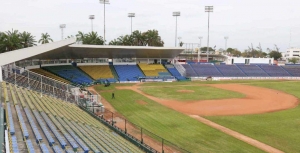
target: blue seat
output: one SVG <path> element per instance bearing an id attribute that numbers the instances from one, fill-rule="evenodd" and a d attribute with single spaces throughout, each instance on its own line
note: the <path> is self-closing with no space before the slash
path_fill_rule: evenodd
<path id="1" fill-rule="evenodd" d="M 22 115 L 21 112 L 20 108 L 17 104 L 15 107 L 16 109 L 17 115 L 19 119 L 19 121 L 21 125 L 23 131 L 21 132 L 23 132 L 23 136 L 27 139 L 28 139 L 29 135 L 27 128 Z"/>
<path id="2" fill-rule="evenodd" d="M 26 115 L 31 126 L 33 132 L 35 136 L 36 140 L 37 143 L 41 141 L 42 139 L 41 135 L 32 117 L 29 109 L 28 108 L 24 108 L 25 112 Z"/>
<path id="3" fill-rule="evenodd" d="M 52 122 L 44 112 L 41 112 L 42 117 L 43 117 L 46 122 L 46 123 L 55 136 L 59 142 L 61 146 L 61 148 L 65 149 L 65 147 L 67 144 L 63 136 L 58 132 L 56 127 L 55 126 Z"/>
<path id="4" fill-rule="evenodd" d="M 119 80 L 122 81 L 138 81 L 137 77 L 145 77 L 143 73 L 139 68 L 137 65 L 114 65 L 114 67 L 119 77 Z"/>
<path id="5" fill-rule="evenodd" d="M 12 115 L 11 106 L 9 102 L 7 104 L 6 102 L 7 110 L 8 117 L 9 123 L 9 131 L 11 135 L 14 135 L 15 133 L 14 123 Z"/>
<path id="6" fill-rule="evenodd" d="M 26 141 L 28 148 L 28 152 L 31 153 L 35 153 L 34 147 L 31 141 L 32 140 L 26 140 Z"/>
<path id="7" fill-rule="evenodd" d="M 47 147 L 44 143 L 40 143 L 40 147 L 43 153 L 50 153 L 50 152 Z"/>
<path id="8" fill-rule="evenodd" d="M 19 153 L 18 142 L 17 143 L 17 138 L 14 134 L 12 137 L 11 135 L 12 145 L 12 149 L 13 153 Z"/>
<path id="9" fill-rule="evenodd" d="M 55 142 L 52 136 L 51 135 L 51 134 L 48 130 L 40 116 L 40 114 L 35 110 L 33 110 L 33 113 L 39 124 L 46 137 L 48 141 L 50 146 L 52 146 Z"/>
<path id="10" fill-rule="evenodd" d="M 52 147 L 55 153 L 63 153 L 63 150 L 58 146 L 56 145 Z"/>

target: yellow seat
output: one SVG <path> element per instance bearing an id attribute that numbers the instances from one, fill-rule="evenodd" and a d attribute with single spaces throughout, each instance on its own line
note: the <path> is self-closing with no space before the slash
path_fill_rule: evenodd
<path id="1" fill-rule="evenodd" d="M 139 65 L 139 66 L 146 76 L 159 76 L 159 72 L 168 72 L 164 67 L 163 65 L 159 64 L 149 64 L 141 63 L 137 65 Z"/>
<path id="2" fill-rule="evenodd" d="M 35 69 L 31 69 L 30 71 L 37 73 L 41 75 L 46 76 L 59 81 L 69 84 L 70 82 L 67 80 L 62 78 L 47 71 L 39 68 Z"/>
<path id="3" fill-rule="evenodd" d="M 110 65 L 95 65 L 91 66 L 79 66 L 79 68 L 85 72 L 95 80 L 102 78 L 114 78 L 114 77 L 109 66 Z"/>

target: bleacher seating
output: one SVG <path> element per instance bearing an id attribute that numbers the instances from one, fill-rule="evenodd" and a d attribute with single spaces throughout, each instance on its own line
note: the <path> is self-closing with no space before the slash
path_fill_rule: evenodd
<path id="1" fill-rule="evenodd" d="M 37 73 L 41 75 L 46 76 L 53 79 L 60 81 L 64 83 L 69 83 L 71 82 L 58 76 L 53 74 L 54 73 L 51 73 L 43 69 L 38 68 L 36 69 L 30 69 L 30 71 Z"/>
<path id="2" fill-rule="evenodd" d="M 215 65 L 215 67 L 224 75 L 222 76 L 229 77 L 245 77 L 246 75 L 235 65 Z"/>
<path id="3" fill-rule="evenodd" d="M 194 70 L 190 65 L 191 64 L 183 64 L 182 66 L 185 68 L 186 72 L 186 76 L 189 77 L 198 77 L 198 76 Z"/>
<path id="4" fill-rule="evenodd" d="M 61 77 L 65 79 L 69 80 L 73 83 L 77 84 L 86 85 L 91 84 L 93 81 L 90 77 L 83 73 L 82 71 L 75 67 L 70 65 L 66 65 L 62 66 L 54 66 L 44 67 L 42 68 L 53 73 L 60 76 Z"/>
<path id="5" fill-rule="evenodd" d="M 114 67 L 119 77 L 119 80 L 122 81 L 138 81 L 138 77 L 145 77 L 143 73 L 141 71 L 137 65 L 114 65 Z"/>
<path id="6" fill-rule="evenodd" d="M 217 69 L 214 65 L 208 64 L 190 64 L 191 66 L 198 75 L 198 76 L 203 77 L 213 76 L 216 77 L 221 77 L 223 76 Z"/>
<path id="7" fill-rule="evenodd" d="M 269 76 L 266 72 L 262 70 L 259 66 L 255 65 L 237 65 L 247 76 L 254 77 L 265 77 Z"/>
<path id="8" fill-rule="evenodd" d="M 290 74 L 281 67 L 280 66 L 266 65 L 260 65 L 258 66 L 271 76 L 278 77 L 292 76 Z"/>
<path id="9" fill-rule="evenodd" d="M 20 136 L 21 140 L 24 136 L 28 152 L 41 152 L 45 153 L 52 152 L 58 153 L 65 152 L 71 153 L 76 152 L 82 152 L 87 153 L 91 151 L 96 153 L 109 152 L 143 152 L 128 141 L 110 130 L 100 122 L 74 104 L 70 103 L 45 95 L 42 98 L 37 92 L 26 89 L 12 87 L 10 84 L 6 85 L 5 82 L 2 86 L 4 90 L 9 89 L 10 91 L 4 91 L 3 94 L 6 99 L 6 114 L 15 114 L 10 111 L 16 111 L 19 121 L 8 119 L 12 115 L 7 115 L 8 124 L 9 129 L 15 125 L 12 124 L 19 124 L 20 129 L 14 129 L 17 130 L 21 130 L 23 134 L 19 135 L 12 132 L 10 137 L 11 147 L 14 153 L 19 151 L 17 138 Z M 27 129 L 27 133 L 32 133 L 35 135 L 27 135 L 23 123 L 26 117 L 28 120 L 30 129 Z M 36 141 L 36 143 L 32 143 L 32 141 Z M 14 102 L 14 105 L 9 104 Z M 18 100 L 15 103 L 14 100 Z M 16 108 L 14 109 L 8 109 L 10 108 Z"/>
<path id="10" fill-rule="evenodd" d="M 158 73 L 163 72 L 167 72 L 168 74 L 168 72 L 164 67 L 163 65 L 159 64 L 151 64 L 142 63 L 138 64 L 138 65 L 145 75 L 145 76 L 149 77 L 156 76 L 160 76 L 160 74 Z"/>
<path id="11" fill-rule="evenodd" d="M 178 80 L 181 81 L 186 80 L 186 78 L 180 74 L 178 70 L 172 65 L 168 64 L 169 65 L 165 65 L 165 66 L 170 73 Z"/>
<path id="12" fill-rule="evenodd" d="M 299 77 L 300 75 L 300 66 L 299 65 L 297 66 L 287 65 L 289 66 L 282 66 L 282 68 L 283 68 L 293 76 Z"/>
<path id="13" fill-rule="evenodd" d="M 113 79 L 114 77 L 110 68 L 109 65 L 95 65 L 91 66 L 80 66 L 78 67 L 90 76 L 95 80 L 102 79 Z"/>

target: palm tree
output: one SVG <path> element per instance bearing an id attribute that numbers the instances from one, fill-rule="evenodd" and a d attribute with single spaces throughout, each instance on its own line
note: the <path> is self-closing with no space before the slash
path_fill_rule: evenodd
<path id="1" fill-rule="evenodd" d="M 2 37 L 3 41 L 1 45 L 1 48 L 4 48 L 5 51 L 10 51 L 22 48 L 22 45 L 20 39 L 20 35 L 18 31 L 19 30 L 13 30 L 12 28 L 12 31 L 9 31 L 5 32 L 5 33 Z"/>
<path id="2" fill-rule="evenodd" d="M 31 33 L 23 31 L 25 32 L 21 33 L 20 34 L 20 40 L 23 47 L 24 48 L 31 47 L 36 45 L 35 42 L 36 42 L 34 38 L 35 37 L 31 35 Z"/>
<path id="3" fill-rule="evenodd" d="M 85 39 L 86 35 L 87 34 L 82 33 L 84 32 L 78 31 L 78 34 L 76 34 L 77 41 L 83 41 Z"/>
<path id="4" fill-rule="evenodd" d="M 0 33 L 0 53 L 6 52 L 5 51 L 4 41 L 5 39 L 5 33 L 1 32 Z"/>
<path id="5" fill-rule="evenodd" d="M 104 40 L 102 36 L 98 36 L 97 32 L 91 31 L 93 32 L 91 32 L 86 35 L 85 36 L 82 42 L 84 43 L 82 44 L 87 44 L 98 45 L 102 45 L 104 44 Z"/>
<path id="6" fill-rule="evenodd" d="M 41 38 L 38 42 L 42 44 L 45 44 L 51 42 L 49 41 L 53 42 L 53 40 L 51 39 L 49 34 L 47 33 L 42 33 L 41 36 Z"/>
<path id="7" fill-rule="evenodd" d="M 134 47 L 135 46 L 145 46 L 146 44 L 146 39 L 145 35 L 141 35 L 143 34 L 139 31 L 137 30 L 135 31 L 131 34 L 133 38 Z"/>

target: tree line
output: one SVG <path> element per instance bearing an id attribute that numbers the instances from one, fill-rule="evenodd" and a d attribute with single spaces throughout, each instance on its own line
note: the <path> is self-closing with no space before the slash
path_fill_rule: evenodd
<path id="1" fill-rule="evenodd" d="M 35 36 L 34 36 L 30 33 L 25 31 L 23 32 L 19 32 L 18 30 L 14 30 L 12 29 L 11 31 L 1 32 L 0 30 L 0 53 L 6 52 L 19 49 L 35 46 L 37 45 L 36 42 Z M 43 33 L 42 32 L 41 37 L 38 42 L 39 43 L 43 44 L 48 43 L 53 41 L 48 33 Z"/>

